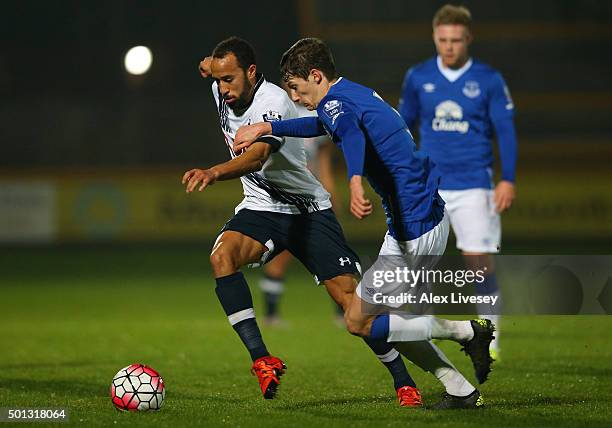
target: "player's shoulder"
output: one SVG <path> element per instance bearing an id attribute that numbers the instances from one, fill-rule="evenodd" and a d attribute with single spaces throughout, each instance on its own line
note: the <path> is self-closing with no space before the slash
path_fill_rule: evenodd
<path id="1" fill-rule="evenodd" d="M 501 73 L 496 69 L 492 66 L 488 64 L 475 59 L 474 58 L 472 66 L 470 71 L 475 74 L 479 75 L 479 77 L 492 79 L 496 79 L 501 77 Z"/>
<path id="2" fill-rule="evenodd" d="M 264 79 L 263 79 L 256 91 L 255 97 L 255 101 L 261 102 L 264 101 L 268 101 L 285 102 L 289 100 L 287 93 L 281 88 L 275 84 Z"/>
<path id="3" fill-rule="evenodd" d="M 373 89 L 368 87 L 345 78 L 346 77 L 340 77 L 336 83 L 332 87 L 332 88 L 324 98 L 323 100 L 329 101 L 338 100 L 353 105 L 358 105 L 360 101 L 365 97 L 370 97 L 374 91 Z"/>
<path id="4" fill-rule="evenodd" d="M 252 107 L 249 109 L 252 123 L 258 122 L 263 120 L 269 122 L 297 117 L 295 103 L 291 100 L 283 89 L 273 83 L 263 79 L 257 83 L 256 91 L 253 100 Z"/>
<path id="5" fill-rule="evenodd" d="M 365 92 L 371 91 L 369 88 L 351 81 L 341 76 L 328 92 L 321 100 L 317 108 L 319 118 L 334 120 L 341 113 L 345 113 L 350 110 L 354 110 L 359 103 L 359 100 Z"/>
<path id="6" fill-rule="evenodd" d="M 416 64 L 412 66 L 407 70 L 406 74 L 415 77 L 425 76 L 424 75 L 428 76 L 437 71 L 436 57 L 431 57 L 431 58 Z"/>

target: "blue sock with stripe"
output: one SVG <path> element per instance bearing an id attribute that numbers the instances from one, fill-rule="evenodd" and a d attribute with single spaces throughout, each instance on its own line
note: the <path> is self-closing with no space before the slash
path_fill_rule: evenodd
<path id="1" fill-rule="evenodd" d="M 246 280 L 241 272 L 236 273 L 216 279 L 216 286 L 215 291 L 220 302 L 227 316 L 230 323 L 246 347 L 253 361 L 264 356 L 269 355 L 257 324 L 253 308 L 252 297 Z"/>

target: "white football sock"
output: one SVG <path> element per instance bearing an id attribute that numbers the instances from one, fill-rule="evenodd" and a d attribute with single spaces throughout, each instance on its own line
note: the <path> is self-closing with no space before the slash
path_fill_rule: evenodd
<path id="1" fill-rule="evenodd" d="M 475 334 L 470 321 L 458 321 L 435 318 L 435 322 L 432 329 L 432 338 L 434 339 L 453 340 L 459 342 L 467 341 L 472 339 Z"/>
<path id="2" fill-rule="evenodd" d="M 434 322 L 432 316 L 417 316 L 404 313 L 389 313 L 389 327 L 388 342 L 422 341 L 431 339 L 432 329 Z"/>
<path id="3" fill-rule="evenodd" d="M 396 349 L 409 360 L 425 371 L 432 373 L 444 386 L 447 393 L 456 396 L 464 397 L 472 393 L 476 389 L 453 365 L 439 348 L 429 341 L 419 341 L 417 342 L 403 342 L 395 344 Z"/>
<path id="4" fill-rule="evenodd" d="M 444 385 L 448 394 L 460 397 L 464 397 L 471 394 L 476 388 L 472 385 L 467 380 L 460 372 L 453 368 L 439 368 L 433 373 Z"/>
<path id="5" fill-rule="evenodd" d="M 418 316 L 402 313 L 391 313 L 389 316 L 389 329 L 388 342 L 395 342 L 416 341 L 436 339 L 449 339 L 459 342 L 473 339 L 473 330 L 470 321 L 456 321 L 441 319 L 431 316 Z"/>

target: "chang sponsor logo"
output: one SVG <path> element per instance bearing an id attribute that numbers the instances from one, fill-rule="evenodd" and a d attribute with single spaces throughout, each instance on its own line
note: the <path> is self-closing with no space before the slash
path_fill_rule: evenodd
<path id="1" fill-rule="evenodd" d="M 458 132 L 464 134 L 468 132 L 469 126 L 469 122 L 463 120 L 463 111 L 460 105 L 455 102 L 450 100 L 446 100 L 436 106 L 434 119 L 432 121 L 432 128 L 434 131 L 445 132 Z"/>

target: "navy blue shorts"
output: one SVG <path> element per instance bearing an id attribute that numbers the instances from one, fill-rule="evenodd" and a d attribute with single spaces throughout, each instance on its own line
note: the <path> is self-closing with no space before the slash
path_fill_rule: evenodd
<path id="1" fill-rule="evenodd" d="M 354 251 L 348 246 L 341 227 L 331 209 L 304 214 L 287 214 L 265 211 L 258 211 L 242 209 L 225 224 L 221 232 L 229 230 L 238 232 L 250 237 L 263 244 L 269 250 L 263 255 L 261 263 L 265 263 L 271 260 L 278 254 L 285 250 L 290 251 L 314 276 L 316 281 L 320 283 L 343 274 L 352 274 L 358 277 L 361 275 L 359 260 Z"/>

